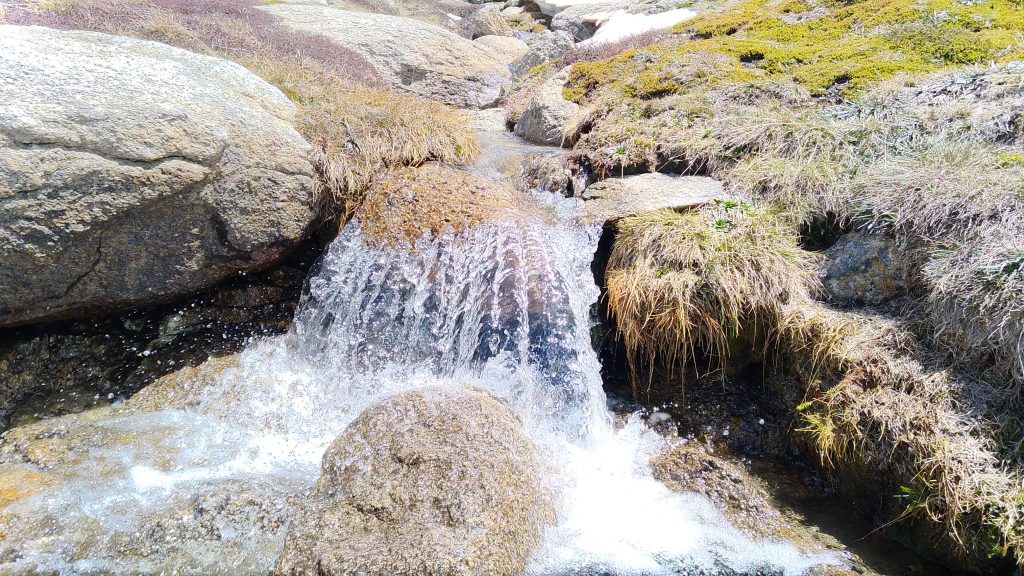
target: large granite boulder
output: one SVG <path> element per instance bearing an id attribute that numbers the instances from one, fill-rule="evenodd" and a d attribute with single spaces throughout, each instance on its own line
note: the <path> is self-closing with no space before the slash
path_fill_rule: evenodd
<path id="1" fill-rule="evenodd" d="M 554 511 L 539 480 L 536 450 L 524 433 L 521 423 L 496 396 L 478 389 L 430 388 L 403 393 L 362 413 L 326 451 L 321 478 L 292 521 L 276 573 L 282 575 L 365 576 L 405 574 L 460 575 L 521 575 L 531 552 L 540 544 L 544 525 L 553 521 Z"/>
<path id="2" fill-rule="evenodd" d="M 74 317 L 159 301 L 196 291 L 240 272 L 263 268 L 281 259 L 304 238 L 315 214 L 312 196 L 315 177 L 309 146 L 290 124 L 295 108 L 279 91 L 236 64 L 156 43 L 87 32 L 71 32 L 32 27 L 0 26 L 0 326 Z"/>
<path id="3" fill-rule="evenodd" d="M 537 89 L 514 127 L 515 134 L 533 143 L 569 147 L 573 142 L 572 125 L 580 110 L 579 105 L 564 98 L 563 89 L 572 67 L 566 67 L 546 81 Z"/>
<path id="4" fill-rule="evenodd" d="M 503 58 L 485 45 L 477 43 L 436 26 L 408 18 L 387 15 L 345 11 L 327 6 L 277 4 L 262 8 L 277 17 L 283 25 L 298 31 L 321 35 L 362 55 L 375 66 L 383 78 L 396 88 L 415 95 L 466 108 L 482 108 L 494 105 L 511 84 L 511 75 Z"/>

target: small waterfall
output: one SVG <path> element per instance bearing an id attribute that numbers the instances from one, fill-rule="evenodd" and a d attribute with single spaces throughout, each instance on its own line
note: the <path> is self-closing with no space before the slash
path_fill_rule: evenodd
<path id="1" fill-rule="evenodd" d="M 601 230 L 573 223 L 577 199 L 544 199 L 553 217 L 510 223 L 493 223 L 419 242 L 412 249 L 368 246 L 357 222 L 352 222 L 330 247 L 310 282 L 291 334 L 253 343 L 241 356 L 238 367 L 224 371 L 187 409 L 149 412 L 114 409 L 100 418 L 78 418 L 94 443 L 57 489 L 18 504 L 25 518 L 38 518 L 46 526 L 41 535 L 14 537 L 17 557 L 0 555 L 0 565 L 66 573 L 160 571 L 266 571 L 279 553 L 285 531 L 269 520 L 263 531 L 221 531 L 217 546 L 172 541 L 159 546 L 176 546 L 171 566 L 151 564 L 145 554 L 126 560 L 123 548 L 161 540 L 148 535 L 186 510 L 202 509 L 224 493 L 252 495 L 246 518 L 284 518 L 289 496 L 306 489 L 317 479 L 322 451 L 363 409 L 393 394 L 419 386 L 472 384 L 489 389 L 506 398 L 550 461 L 547 479 L 559 496 L 560 518 L 530 562 L 529 574 L 693 574 L 765 571 L 795 575 L 832 557 L 806 557 L 784 542 L 752 542 L 735 529 L 703 497 L 675 495 L 649 475 L 646 462 L 660 448 L 660 439 L 636 417 L 616 428 L 606 407 L 597 357 L 590 343 L 591 307 L 599 295 L 589 268 Z"/>

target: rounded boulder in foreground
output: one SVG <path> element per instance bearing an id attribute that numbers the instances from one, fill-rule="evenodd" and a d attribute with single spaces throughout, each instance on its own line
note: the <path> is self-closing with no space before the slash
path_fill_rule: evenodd
<path id="1" fill-rule="evenodd" d="M 290 124 L 296 109 L 280 91 L 234 63 L 192 53 L 163 44 L 89 32 L 61 31 L 35 27 L 0 26 L 0 326 L 76 317 L 162 301 L 200 290 L 233 274 L 270 266 L 303 239 L 314 217 L 312 193 L 315 179 L 309 145 Z"/>
<path id="2" fill-rule="evenodd" d="M 519 421 L 496 396 L 476 388 L 428 388 L 403 393 L 365 411 L 327 448 L 319 481 L 293 517 L 284 551 L 275 570 L 278 575 L 365 576 L 392 576 L 397 574 L 464 575 L 521 575 L 532 551 L 540 544 L 544 525 L 553 521 L 554 511 L 538 478 L 538 454 Z"/>

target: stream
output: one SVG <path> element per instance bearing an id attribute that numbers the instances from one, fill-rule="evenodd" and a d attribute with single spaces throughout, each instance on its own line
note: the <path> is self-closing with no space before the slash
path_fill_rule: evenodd
<path id="1" fill-rule="evenodd" d="M 128 402 L 33 424 L 23 443 L 8 441 L 27 461 L 50 463 L 42 469 L 7 458 L 5 476 L 22 478 L 21 497 L 0 514 L 0 573 L 267 573 L 283 547 L 291 498 L 309 489 L 318 477 L 324 448 L 363 410 L 395 394 L 422 386 L 480 386 L 505 398 L 545 456 L 548 482 L 557 496 L 558 518 L 529 562 L 527 574 L 801 574 L 816 566 L 841 563 L 831 554 L 805 555 L 789 542 L 751 539 L 732 526 L 704 496 L 675 494 L 652 477 L 647 463 L 664 443 L 636 414 L 615 425 L 602 385 L 599 359 L 591 344 L 592 306 L 600 295 L 590 270 L 601 225 L 579 225 L 575 216 L 580 200 L 535 194 L 551 217 L 482 225 L 418 241 L 414 250 L 370 246 L 355 219 L 332 243 L 311 275 L 290 333 L 253 342 L 235 361 L 209 364 L 188 384 L 150 394 L 163 402 L 157 409 Z M 484 156 L 473 169 L 480 175 L 500 179 L 508 158 L 532 149 L 506 133 L 484 132 Z"/>

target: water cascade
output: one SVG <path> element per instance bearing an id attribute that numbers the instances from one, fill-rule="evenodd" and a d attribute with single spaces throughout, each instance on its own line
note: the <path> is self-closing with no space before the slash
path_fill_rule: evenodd
<path id="1" fill-rule="evenodd" d="M 290 496 L 308 489 L 317 478 L 323 450 L 362 410 L 395 393 L 424 385 L 477 385 L 505 397 L 549 460 L 548 480 L 558 497 L 559 523 L 548 530 L 527 571 L 531 574 L 618 574 L 803 573 L 808 567 L 836 561 L 832 556 L 805 556 L 783 541 L 751 541 L 730 525 L 706 498 L 674 494 L 650 476 L 646 465 L 663 441 L 636 416 L 616 426 L 606 405 L 596 352 L 591 347 L 592 307 L 599 294 L 589 269 L 601 228 L 576 224 L 577 200 L 545 198 L 546 217 L 512 223 L 492 223 L 419 241 L 413 249 L 370 245 L 354 220 L 329 248 L 312 278 L 290 334 L 252 343 L 235 364 L 214 373 L 202 389 L 160 391 L 170 408 L 139 410 L 128 404 L 48 422 L 55 439 L 76 443 L 57 474 L 40 480 L 41 491 L 9 508 L 6 544 L 0 545 L 0 570 L 36 570 L 63 573 L 159 571 L 268 571 L 282 548 Z"/>

